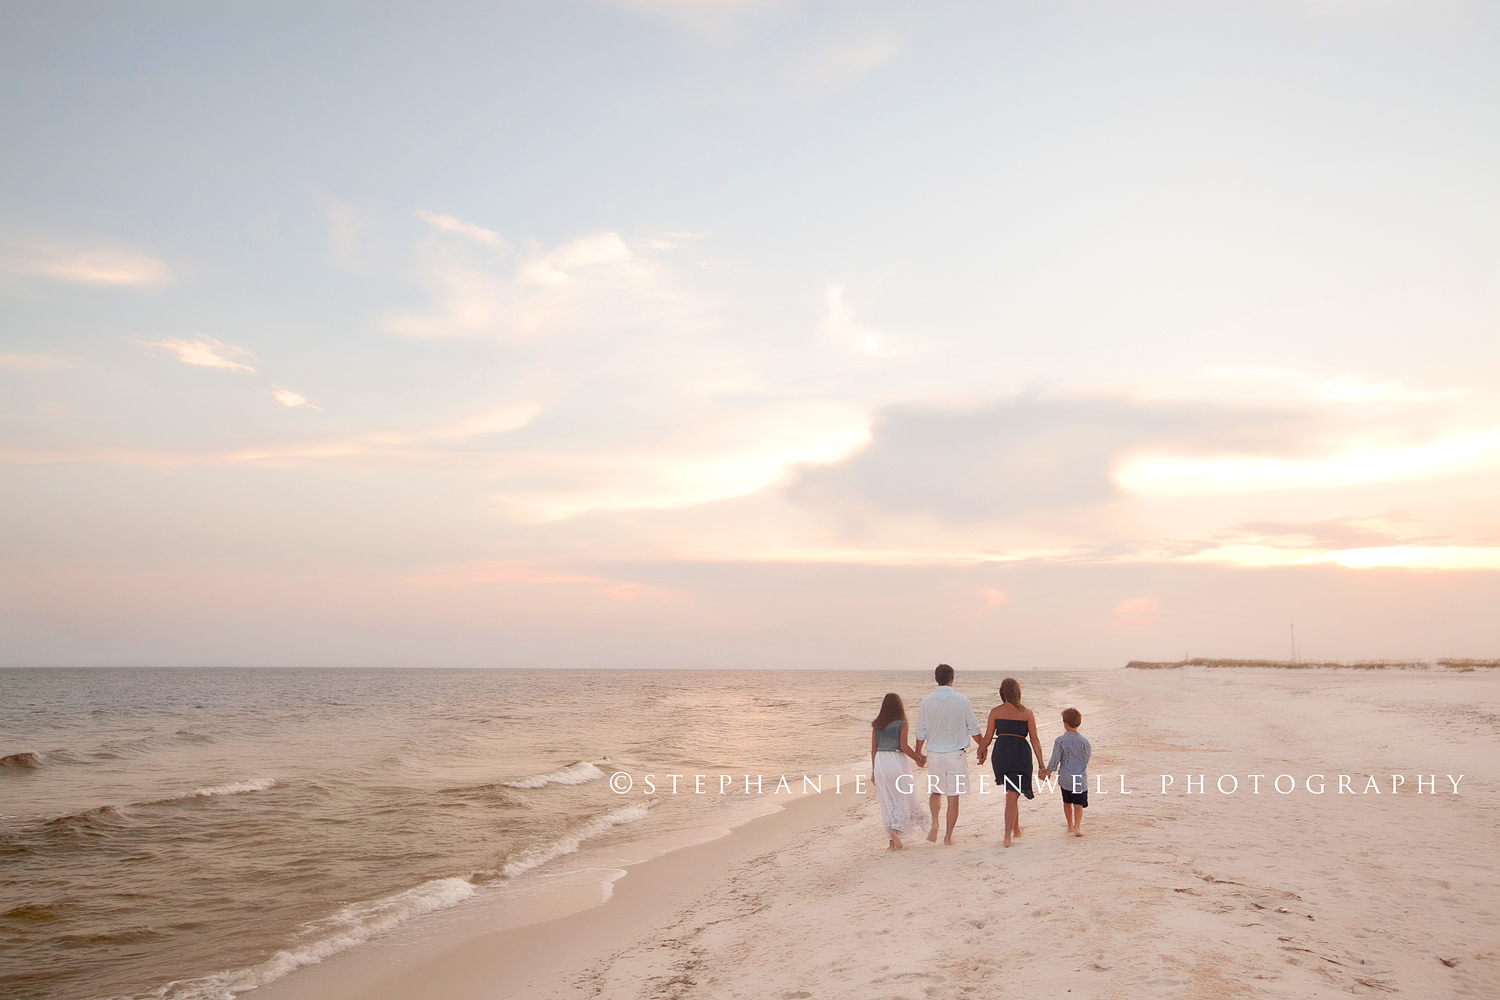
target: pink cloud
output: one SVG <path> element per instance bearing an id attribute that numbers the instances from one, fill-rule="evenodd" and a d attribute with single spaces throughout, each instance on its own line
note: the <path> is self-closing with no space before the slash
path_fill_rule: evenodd
<path id="1" fill-rule="evenodd" d="M 171 271 L 164 262 L 133 250 L 106 248 L 85 249 L 56 246 L 29 246 L 0 256 L 0 269 L 15 273 L 35 275 L 84 284 L 100 284 L 142 287 L 167 284 L 172 280 Z"/>
<path id="2" fill-rule="evenodd" d="M 253 354 L 241 347 L 224 344 L 212 338 L 201 336 L 191 341 L 168 338 L 158 342 L 139 342 L 142 346 L 163 348 L 169 351 L 185 364 L 253 373 L 254 368 L 227 358 L 225 354 L 254 358 Z"/>
<path id="3" fill-rule="evenodd" d="M 1008 602 L 1008 595 L 1004 592 L 997 589 L 987 587 L 983 587 L 978 591 L 985 603 L 986 609 L 992 609 Z"/>

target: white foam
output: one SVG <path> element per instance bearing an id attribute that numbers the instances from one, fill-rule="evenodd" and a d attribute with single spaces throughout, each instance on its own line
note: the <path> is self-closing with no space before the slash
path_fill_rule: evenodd
<path id="1" fill-rule="evenodd" d="M 605 774 L 597 765 L 608 761 L 591 762 L 587 761 L 581 761 L 546 775 L 533 775 L 515 781 L 499 782 L 505 786 L 522 789 L 530 789 L 541 788 L 548 784 L 576 785 L 604 778 Z"/>
<path id="2" fill-rule="evenodd" d="M 313 939 L 297 947 L 279 951 L 259 965 L 193 980 L 171 982 L 154 993 L 157 997 L 170 997 L 174 1000 L 230 1000 L 239 994 L 270 983 L 300 968 L 319 963 L 331 956 L 361 944 L 414 917 L 448 908 L 473 896 L 478 890 L 468 879 L 454 876 L 428 881 L 409 890 L 373 901 L 348 905 L 330 917 L 306 926 L 304 932 Z"/>
<path id="3" fill-rule="evenodd" d="M 596 817 L 583 824 L 563 837 L 524 852 L 503 866 L 500 873 L 507 878 L 513 878 L 540 865 L 559 857 L 576 852 L 583 841 L 608 831 L 616 826 L 637 821 L 646 818 L 649 810 L 644 802 L 626 806 Z"/>
<path id="4" fill-rule="evenodd" d="M 278 784 L 274 778 L 262 777 L 218 786 L 199 788 L 170 798 L 175 799 L 182 799 L 231 795 L 262 791 L 274 787 Z"/>

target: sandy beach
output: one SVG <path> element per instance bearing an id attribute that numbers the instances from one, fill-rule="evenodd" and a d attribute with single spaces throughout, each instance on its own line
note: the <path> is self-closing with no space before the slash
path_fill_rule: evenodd
<path id="1" fill-rule="evenodd" d="M 486 935 L 393 971 L 383 982 L 317 987 L 293 974 L 265 994 L 394 1000 L 527 997 L 936 998 L 1021 994 L 1039 997 L 1297 997 L 1396 993 L 1409 996 L 1484 997 L 1500 995 L 1500 879 L 1495 784 L 1500 675 L 1483 671 L 1218 670 L 1117 671 L 1091 678 L 1073 695 L 1094 748 L 1095 785 L 1081 838 L 1067 837 L 1057 795 L 1044 793 L 1021 807 L 1027 833 L 1009 850 L 999 846 L 1003 796 L 970 794 L 951 849 L 915 840 L 906 852 L 886 853 L 874 796 L 811 796 L 721 837 L 632 867 L 606 903 L 563 918 Z M 1050 749 L 1057 706 L 1034 704 Z M 1281 795 L 1272 784 L 1282 774 L 1296 779 L 1296 790 Z"/>

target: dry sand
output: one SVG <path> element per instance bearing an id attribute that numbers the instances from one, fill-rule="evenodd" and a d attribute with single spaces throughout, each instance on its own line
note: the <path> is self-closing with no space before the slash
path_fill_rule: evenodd
<path id="1" fill-rule="evenodd" d="M 1500 672 L 1189 670 L 1115 672 L 1090 679 L 1074 693 L 1107 795 L 1092 793 L 1082 839 L 1067 836 L 1056 794 L 1021 803 L 1026 833 L 1011 850 L 999 847 L 1003 795 L 966 797 L 954 848 L 914 840 L 906 852 L 886 853 L 874 797 L 815 796 L 718 839 L 632 867 L 609 902 L 569 917 L 484 936 L 355 995 L 371 1000 L 498 998 L 750 998 L 1177 997 L 1308 997 L 1391 993 L 1416 997 L 1500 997 L 1500 822 L 1495 783 L 1500 755 Z M 1035 704 L 1046 749 L 1061 730 L 1055 705 Z M 1382 793 L 1337 794 L 1339 773 L 1360 793 L 1373 773 Z M 1279 773 L 1296 776 L 1298 791 L 1280 796 L 1269 784 Z M 1240 790 L 1225 796 L 1214 788 L 1221 775 L 1237 775 Z M 1437 793 L 1417 794 L 1416 775 L 1437 775 Z M 1205 775 L 1204 794 L 1184 794 L 1188 776 Z M 1325 774 L 1325 794 L 1308 793 L 1304 780 Z M 1255 773 L 1264 774 L 1258 796 L 1249 789 Z M 1454 795 L 1447 775 L 1465 775 Z M 1392 796 L 1391 774 L 1407 780 Z M 1120 773 L 1134 795 L 1118 794 Z M 1176 778 L 1162 795 L 1161 774 Z"/>

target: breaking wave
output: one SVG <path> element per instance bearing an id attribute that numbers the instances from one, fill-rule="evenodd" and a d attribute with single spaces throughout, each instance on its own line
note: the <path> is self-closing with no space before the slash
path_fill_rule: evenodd
<path id="1" fill-rule="evenodd" d="M 591 781 L 603 779 L 605 775 L 598 765 L 608 763 L 608 759 L 595 762 L 580 761 L 549 774 L 529 776 L 515 781 L 499 782 L 504 786 L 521 789 L 534 789 L 543 787 L 549 784 L 578 785 Z"/>
<path id="2" fill-rule="evenodd" d="M 267 777 L 229 783 L 224 785 L 200 788 L 161 800 L 165 802 L 196 798 L 206 798 L 247 793 L 267 790 L 277 785 L 277 780 Z"/>
<path id="3" fill-rule="evenodd" d="M 295 947 L 279 951 L 258 965 L 191 980 L 171 982 L 153 992 L 152 996 L 177 1000 L 226 1000 L 274 981 L 300 968 L 319 963 L 325 959 L 363 943 L 415 917 L 448 908 L 473 896 L 478 891 L 473 883 L 462 877 L 453 876 L 428 881 L 408 890 L 372 901 L 347 905 L 331 916 L 306 926 L 303 932 L 311 939 Z"/>
<path id="4" fill-rule="evenodd" d="M 647 818 L 648 808 L 645 803 L 637 803 L 597 816 L 557 839 L 522 852 L 513 859 L 506 862 L 500 870 L 502 877 L 513 878 L 558 857 L 576 852 L 583 841 L 606 832 L 616 826 Z"/>

